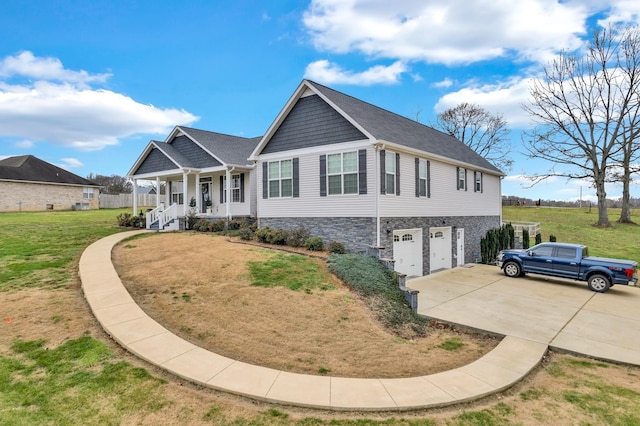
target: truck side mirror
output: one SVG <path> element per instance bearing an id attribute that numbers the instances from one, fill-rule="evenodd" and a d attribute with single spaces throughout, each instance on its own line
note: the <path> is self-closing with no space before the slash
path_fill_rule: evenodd
<path id="1" fill-rule="evenodd" d="M 533 256 L 536 254 L 531 250 L 530 250 L 527 252 L 528 256 Z"/>

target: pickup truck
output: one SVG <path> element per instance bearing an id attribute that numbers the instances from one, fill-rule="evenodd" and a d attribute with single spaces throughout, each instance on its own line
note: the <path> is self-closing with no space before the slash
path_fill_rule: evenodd
<path id="1" fill-rule="evenodd" d="M 619 284 L 626 285 L 637 285 L 637 262 L 633 261 L 594 257 L 588 256 L 588 248 L 583 245 L 551 242 L 539 244 L 526 250 L 511 249 L 501 251 L 498 256 L 498 265 L 507 277 L 520 277 L 527 273 L 538 274 L 572 279 L 580 281 L 586 281 L 590 290 L 597 292 L 604 293 L 613 285 Z"/>

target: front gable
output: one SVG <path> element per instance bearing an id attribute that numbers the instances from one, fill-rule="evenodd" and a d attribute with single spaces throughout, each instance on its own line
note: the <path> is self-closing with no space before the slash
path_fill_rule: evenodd
<path id="1" fill-rule="evenodd" d="M 223 164 L 212 156 L 201 147 L 184 134 L 175 138 L 175 139 L 169 143 L 188 160 L 188 167 L 203 168 L 220 166 Z"/>
<path id="2" fill-rule="evenodd" d="M 299 99 L 264 147 L 260 153 L 272 153 L 352 141 L 368 139 L 365 135 L 318 95 L 314 94 Z"/>
<path id="3" fill-rule="evenodd" d="M 154 146 L 150 151 L 136 170 L 131 173 L 133 175 L 139 175 L 176 169 L 177 165 L 166 155 L 161 150 Z"/>

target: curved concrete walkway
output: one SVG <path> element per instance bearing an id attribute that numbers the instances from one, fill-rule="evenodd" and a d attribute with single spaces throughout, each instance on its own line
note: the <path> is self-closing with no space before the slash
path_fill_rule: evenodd
<path id="1" fill-rule="evenodd" d="M 174 335 L 147 315 L 134 301 L 122 284 L 111 262 L 111 251 L 115 244 L 142 231 L 131 231 L 112 235 L 95 242 L 84 251 L 80 260 L 79 268 L 83 291 L 93 313 L 106 332 L 122 346 L 139 357 L 185 379 L 204 386 L 260 400 L 282 404 L 336 410 L 404 410 L 442 406 L 473 400 L 508 388 L 520 380 L 539 364 L 547 349 L 547 344 L 519 337 L 508 336 L 492 351 L 471 364 L 452 370 L 426 376 L 394 379 L 367 379 L 332 377 L 297 374 L 248 364 L 224 357 L 201 348 Z"/>

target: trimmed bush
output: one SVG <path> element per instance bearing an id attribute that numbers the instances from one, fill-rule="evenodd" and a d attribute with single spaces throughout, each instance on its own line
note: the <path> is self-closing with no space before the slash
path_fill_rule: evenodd
<path id="1" fill-rule="evenodd" d="M 304 245 L 307 250 L 314 251 L 321 251 L 324 249 L 324 245 L 323 240 L 319 237 L 311 237 L 306 240 Z"/>
<path id="2" fill-rule="evenodd" d="M 255 236 L 258 242 L 264 243 L 268 243 L 269 235 L 271 228 L 267 227 L 263 228 L 260 228 L 255 231 Z"/>
<path id="3" fill-rule="evenodd" d="M 535 243 L 536 245 L 542 243 L 542 235 L 539 233 L 537 233 L 535 237 Z"/>
<path id="4" fill-rule="evenodd" d="M 244 226 L 246 228 L 247 224 L 246 220 L 242 219 L 233 219 L 228 222 L 228 229 L 231 230 L 238 230 L 242 228 Z"/>
<path id="5" fill-rule="evenodd" d="M 253 240 L 254 236 L 254 231 L 248 226 L 244 226 L 239 229 L 238 234 L 238 235 L 240 239 L 248 241 Z"/>
<path id="6" fill-rule="evenodd" d="M 522 240 L 523 249 L 528 249 L 530 246 L 530 239 L 529 232 L 527 229 L 523 229 L 523 242 Z"/>
<path id="7" fill-rule="evenodd" d="M 328 246 L 328 250 L 330 253 L 339 254 L 346 254 L 346 250 L 343 244 L 339 242 L 335 241 L 331 241 Z"/>
<path id="8" fill-rule="evenodd" d="M 549 241 L 552 242 L 556 242 L 557 240 L 555 235 L 551 234 L 549 237 Z"/>
<path id="9" fill-rule="evenodd" d="M 210 228 L 211 231 L 214 232 L 220 232 L 224 231 L 225 227 L 225 220 L 221 219 L 211 223 Z"/>
<path id="10" fill-rule="evenodd" d="M 289 230 L 285 233 L 286 245 L 293 247 L 303 247 L 308 239 L 311 237 L 310 233 L 307 229 L 302 226 L 300 226 L 293 229 Z"/>

